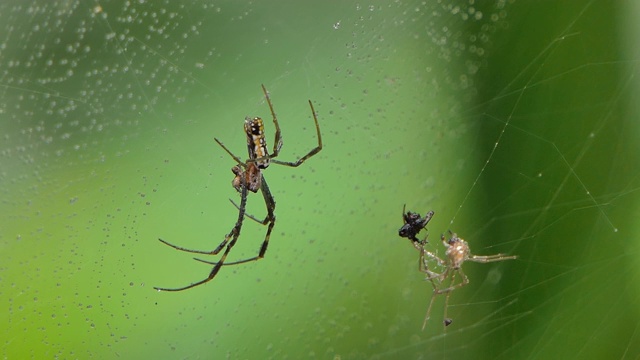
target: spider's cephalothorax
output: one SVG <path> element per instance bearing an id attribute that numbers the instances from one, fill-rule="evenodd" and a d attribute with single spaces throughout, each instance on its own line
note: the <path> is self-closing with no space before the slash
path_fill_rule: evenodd
<path id="1" fill-rule="evenodd" d="M 266 88 L 262 85 L 263 92 L 273 118 L 275 129 L 274 149 L 270 155 L 267 149 L 262 119 L 258 117 L 245 117 L 244 128 L 247 139 L 248 153 L 249 158 L 244 162 L 230 151 L 222 142 L 215 137 L 215 141 L 238 163 L 231 169 L 235 176 L 232 181 L 232 185 L 241 195 L 239 205 L 231 201 L 239 211 L 238 219 L 235 225 L 222 242 L 212 251 L 191 250 L 174 245 L 166 241 L 159 239 L 163 243 L 178 250 L 197 254 L 216 255 L 225 248 L 224 253 L 217 262 L 211 262 L 199 259 L 195 260 L 214 265 L 208 277 L 202 280 L 180 288 L 154 288 L 159 291 L 179 291 L 188 289 L 208 282 L 216 276 L 222 266 L 227 265 L 234 265 L 258 260 L 263 258 L 267 250 L 271 232 L 275 224 L 275 201 L 265 180 L 262 171 L 272 163 L 293 167 L 297 167 L 322 149 L 322 142 L 320 130 L 313 104 L 309 102 L 316 130 L 318 145 L 294 162 L 281 161 L 276 159 L 283 144 L 280 127 Z M 267 227 L 266 235 L 256 256 L 249 258 L 225 263 L 226 257 L 237 241 L 245 216 Z M 267 211 L 267 215 L 264 220 L 260 220 L 249 214 L 245 213 L 248 191 L 256 193 L 259 189 L 262 193 Z"/>
<path id="2" fill-rule="evenodd" d="M 465 260 L 469 260 L 470 252 L 469 246 L 467 242 L 463 239 L 460 238 L 453 232 L 451 238 L 447 240 L 442 234 L 441 239 L 447 248 L 445 255 L 449 263 L 449 266 L 455 270 L 459 270 Z"/>
<path id="3" fill-rule="evenodd" d="M 418 244 L 422 243 L 426 243 L 426 239 L 422 241 L 418 240 L 416 236 L 421 230 L 425 228 L 433 216 L 435 212 L 429 211 L 423 219 L 418 213 L 408 211 L 410 212 L 405 212 L 406 208 L 406 204 L 403 208 L 403 218 L 404 224 L 399 230 L 399 236 L 407 238 Z"/>
<path id="4" fill-rule="evenodd" d="M 256 163 L 248 163 L 246 170 L 243 170 L 241 166 L 237 165 L 232 168 L 232 172 L 236 175 L 232 181 L 232 185 L 238 192 L 242 192 L 242 181 L 243 176 L 247 189 L 255 193 L 261 188 L 262 182 L 262 175 L 260 170 Z"/>

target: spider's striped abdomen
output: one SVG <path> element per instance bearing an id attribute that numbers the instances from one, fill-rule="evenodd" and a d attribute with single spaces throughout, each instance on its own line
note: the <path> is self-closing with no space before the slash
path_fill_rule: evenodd
<path id="1" fill-rule="evenodd" d="M 250 159 L 254 159 L 265 158 L 255 162 L 259 169 L 266 169 L 270 163 L 269 155 L 264 134 L 264 128 L 262 119 L 258 117 L 252 119 L 247 117 L 244 124 L 247 137 L 247 143 Z"/>

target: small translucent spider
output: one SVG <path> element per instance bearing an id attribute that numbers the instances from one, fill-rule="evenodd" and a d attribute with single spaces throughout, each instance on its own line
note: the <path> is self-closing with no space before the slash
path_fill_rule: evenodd
<path id="1" fill-rule="evenodd" d="M 426 279 L 430 281 L 433 287 L 433 294 L 423 323 L 422 330 L 426 327 L 435 298 L 441 294 L 446 294 L 443 325 L 447 326 L 452 323 L 452 319 L 447 318 L 447 308 L 450 295 L 452 291 L 468 284 L 469 280 L 462 270 L 462 266 L 465 261 L 470 261 L 482 263 L 494 262 L 512 259 L 516 259 L 518 257 L 502 254 L 482 256 L 471 254 L 468 243 L 454 233 L 449 232 L 452 236 L 447 240 L 443 234 L 440 239 L 446 248 L 446 261 L 425 249 L 426 239 L 414 245 L 420 252 L 419 270 L 427 275 Z M 428 264 L 429 259 L 435 261 L 439 266 L 444 268 L 444 271 L 440 273 L 430 270 Z M 458 273 L 462 280 L 456 284 L 455 278 Z M 448 285 L 444 284 L 448 281 Z"/>

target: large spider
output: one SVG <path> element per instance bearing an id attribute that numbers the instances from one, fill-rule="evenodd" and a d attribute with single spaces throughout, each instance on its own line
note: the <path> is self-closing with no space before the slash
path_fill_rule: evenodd
<path id="1" fill-rule="evenodd" d="M 236 224 L 221 243 L 213 251 L 204 251 L 188 249 L 174 245 L 164 240 L 158 239 L 163 243 L 178 250 L 197 254 L 216 255 L 225 247 L 225 250 L 221 258 L 216 262 L 211 262 L 195 258 L 195 260 L 214 265 L 207 278 L 184 287 L 178 288 L 165 288 L 153 287 L 159 291 L 182 291 L 209 282 L 215 277 L 222 266 L 227 265 L 235 265 L 258 260 L 263 258 L 267 250 L 271 232 L 275 224 L 276 217 L 274 212 L 276 204 L 262 173 L 271 163 L 294 167 L 298 167 L 306 160 L 319 152 L 322 148 L 322 142 L 320 130 L 316 114 L 311 99 L 309 103 L 313 117 L 317 134 L 318 145 L 295 162 L 288 162 L 274 159 L 278 156 L 283 143 L 280 127 L 268 93 L 264 85 L 261 86 L 271 112 L 276 130 L 273 151 L 269 155 L 265 139 L 263 122 L 260 117 L 251 118 L 245 117 L 244 127 L 247 138 L 247 144 L 249 157 L 244 163 L 235 155 L 216 137 L 215 140 L 238 164 L 231 169 L 235 176 L 232 182 L 233 187 L 242 195 L 239 205 L 230 200 L 239 209 L 239 215 Z M 246 259 L 225 263 L 226 257 L 235 244 L 239 236 L 243 221 L 246 216 L 257 222 L 268 226 L 264 240 L 257 255 Z M 254 192 L 261 191 L 265 202 L 267 214 L 263 221 L 245 213 L 248 191 Z"/>
<path id="2" fill-rule="evenodd" d="M 452 320 L 447 317 L 447 310 L 449 298 L 452 291 L 468 284 L 469 280 L 462 270 L 462 264 L 466 261 L 485 263 L 500 261 L 517 258 L 517 256 L 511 256 L 503 254 L 489 255 L 485 256 L 471 255 L 468 243 L 454 233 L 450 232 L 451 236 L 448 240 L 443 234 L 440 239 L 446 248 L 445 257 L 445 261 L 423 247 L 426 245 L 426 239 L 418 244 L 416 248 L 420 251 L 419 270 L 427 275 L 426 280 L 430 281 L 433 287 L 433 293 L 423 324 L 422 329 L 424 330 L 429 319 L 432 306 L 436 297 L 441 294 L 446 294 L 443 325 L 447 326 L 451 324 Z M 440 267 L 444 267 L 444 271 L 440 274 L 429 269 L 428 262 L 430 259 L 435 261 Z M 455 283 L 456 274 L 459 274 L 462 279 L 460 283 Z M 444 283 L 449 280 L 448 286 Z"/>

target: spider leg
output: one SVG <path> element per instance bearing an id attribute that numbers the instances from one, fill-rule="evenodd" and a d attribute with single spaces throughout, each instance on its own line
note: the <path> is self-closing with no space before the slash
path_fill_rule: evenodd
<path id="1" fill-rule="evenodd" d="M 425 255 L 429 258 L 437 262 L 439 266 L 446 266 L 446 261 L 438 257 L 438 256 L 431 252 L 426 250 L 425 251 L 423 246 L 423 250 L 424 254 Z"/>
<path id="2" fill-rule="evenodd" d="M 214 138 L 215 141 L 242 167 L 246 168 L 246 164 L 245 164 L 224 145 L 221 141 L 216 138 Z"/>
<path id="3" fill-rule="evenodd" d="M 214 278 L 217 274 L 221 267 L 224 263 L 224 259 L 237 239 L 239 231 L 232 235 L 233 231 L 225 236 L 225 242 L 228 241 L 229 237 L 234 236 L 231 242 L 227 247 L 220 261 L 216 262 L 216 263 L 204 261 L 199 259 L 195 259 L 200 261 L 215 265 L 209 274 L 207 278 L 184 287 L 178 288 L 167 288 L 153 287 L 158 291 L 168 291 L 173 292 L 185 290 L 195 287 L 208 282 Z"/>
<path id="4" fill-rule="evenodd" d="M 427 274 L 426 280 L 430 280 L 435 290 L 438 289 L 433 279 L 442 279 L 443 274 L 438 273 L 429 269 L 428 262 L 427 264 L 428 259 L 432 259 L 436 261 L 442 267 L 445 262 L 434 254 L 424 249 L 424 248 L 421 244 L 421 254 L 419 260 L 419 271 Z"/>
<path id="5" fill-rule="evenodd" d="M 452 292 L 448 292 L 446 295 L 444 308 L 443 319 L 443 323 L 445 327 L 451 324 L 452 323 L 452 319 L 447 317 L 447 313 L 449 300 L 451 293 Z"/>
<path id="6" fill-rule="evenodd" d="M 426 227 L 434 215 L 434 211 L 429 211 L 425 216 L 423 220 L 424 221 L 424 225 L 423 228 L 427 228 Z"/>
<path id="7" fill-rule="evenodd" d="M 445 238 L 444 234 L 441 234 L 441 241 L 445 247 L 446 248 L 450 247 L 449 246 L 449 243 L 447 239 Z M 451 233 L 450 229 L 449 232 Z"/>
<path id="8" fill-rule="evenodd" d="M 434 287 L 434 291 L 431 298 L 427 311 L 425 318 L 423 322 L 422 330 L 424 330 L 429 319 L 433 304 L 437 295 L 438 295 Z"/>
<path id="9" fill-rule="evenodd" d="M 425 255 L 430 258 L 435 260 L 438 264 L 442 266 L 446 264 L 444 261 L 431 252 L 427 251 L 423 248 L 420 259 L 422 260 L 420 266 L 420 271 L 421 271 L 427 274 L 426 280 L 429 280 L 432 285 L 433 289 L 432 296 L 423 323 L 422 330 L 424 330 L 428 321 L 430 317 L 431 310 L 436 297 L 440 294 L 438 284 L 436 284 L 436 279 L 440 283 L 449 276 L 449 271 L 448 267 L 443 273 L 437 273 L 428 269 L 427 260 L 425 257 Z"/>
<path id="10" fill-rule="evenodd" d="M 436 297 L 439 295 L 446 293 L 445 305 L 444 312 L 444 323 L 446 327 L 451 323 L 451 319 L 447 318 L 447 310 L 449 298 L 452 291 L 467 284 L 468 284 L 468 279 L 461 269 L 450 271 L 448 267 L 444 272 L 440 275 L 441 283 L 445 282 L 447 278 L 450 278 L 450 286 L 445 289 L 439 289 L 435 283 L 433 278 L 427 278 L 431 281 L 434 290 L 432 296 L 423 324 L 422 331 L 426 326 L 428 320 L 429 320 L 432 307 Z M 461 283 L 454 285 L 455 277 L 457 272 L 459 272 L 463 279 Z"/>
<path id="11" fill-rule="evenodd" d="M 274 124 L 276 129 L 275 134 L 273 152 L 269 157 L 277 157 L 283 144 L 282 138 L 281 136 L 281 132 L 273 106 L 268 93 L 263 83 L 261 86 L 271 112 Z"/>
<path id="12" fill-rule="evenodd" d="M 473 255 L 471 256 L 466 260 L 482 263 L 494 262 L 499 261 L 511 259 L 517 259 L 517 255 L 509 256 L 508 256 L 504 254 L 498 254 L 494 255 L 482 256 Z"/>
<path id="13" fill-rule="evenodd" d="M 182 247 L 175 245 L 164 240 L 160 238 L 158 240 L 167 245 L 177 250 L 192 253 L 202 254 L 207 255 L 217 255 L 225 246 L 231 237 L 227 235 L 224 240 L 212 251 L 200 250 L 195 250 Z M 243 189 L 247 187 L 243 185 L 245 180 L 243 177 L 239 177 L 241 184 L 241 186 Z M 244 209 L 234 203 L 239 211 L 245 213 Z M 246 198 L 245 201 L 246 204 Z M 242 198 L 241 201 L 242 203 Z"/>
<path id="14" fill-rule="evenodd" d="M 453 270 L 451 277 L 451 281 L 448 288 L 442 289 L 440 289 L 436 292 L 439 294 L 445 293 L 449 293 L 452 291 L 462 287 L 468 284 L 469 283 L 469 279 L 468 278 L 464 273 L 460 267 L 459 269 L 455 270 Z M 460 283 L 454 285 L 454 281 L 456 272 L 461 276 L 462 280 Z"/>
<path id="15" fill-rule="evenodd" d="M 309 104 L 312 112 L 316 130 L 318 142 L 318 145 L 310 151 L 305 155 L 294 162 L 281 161 L 273 158 L 278 155 L 278 152 L 274 152 L 270 157 L 272 162 L 274 163 L 291 167 L 297 167 L 303 163 L 303 162 L 316 154 L 322 150 L 322 139 L 319 125 L 315 111 L 311 100 L 309 100 Z M 279 127 L 276 134 L 278 141 L 282 142 L 281 138 L 279 134 Z M 274 119 L 275 121 L 275 114 Z"/>
<path id="16" fill-rule="evenodd" d="M 264 220 L 260 220 L 256 217 L 250 214 L 246 213 L 245 212 L 245 217 L 249 218 L 254 221 L 263 225 L 266 225 L 268 217 Z M 239 209 L 239 205 L 238 205 L 231 199 L 229 199 L 232 204 L 238 209 Z"/>
<path id="17" fill-rule="evenodd" d="M 403 208 L 402 213 L 403 222 L 406 223 L 406 204 L 403 204 Z"/>
<path id="18" fill-rule="evenodd" d="M 185 252 L 201 254 L 210 255 L 217 255 L 227 243 L 229 239 L 229 238 L 225 236 L 225 238 L 213 251 L 196 250 L 184 248 L 170 243 L 160 238 L 158 240 L 167 245 L 177 250 L 183 251 Z"/>
<path id="19" fill-rule="evenodd" d="M 241 180 L 241 199 L 239 213 L 236 223 L 230 232 L 225 237 L 224 241 L 214 250 L 216 255 L 226 244 L 226 248 L 222 256 L 219 261 L 215 263 L 207 278 L 184 287 L 178 288 L 165 288 L 155 287 L 153 288 L 159 291 L 173 291 L 171 292 L 186 290 L 203 284 L 208 282 L 214 278 L 224 264 L 224 262 L 228 254 L 235 244 L 240 234 L 241 228 L 243 223 L 247 198 L 247 188 L 244 177 Z M 161 240 L 162 242 L 179 250 L 197 253 L 210 254 L 210 252 L 205 252 L 193 251 L 178 247 Z"/>
<path id="20" fill-rule="evenodd" d="M 260 248 L 258 255 L 253 257 L 242 260 L 226 263 L 223 265 L 232 265 L 241 264 L 262 259 L 264 256 L 267 250 L 272 230 L 275 224 L 276 218 L 274 213 L 276 204 L 265 179 L 262 176 L 262 182 L 261 189 L 267 210 L 267 215 L 263 221 L 255 220 L 260 223 L 264 225 L 268 225 L 267 231 L 263 242 Z"/>

